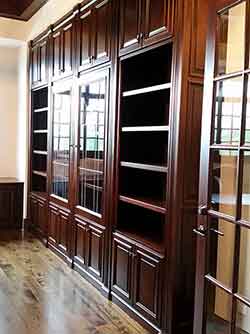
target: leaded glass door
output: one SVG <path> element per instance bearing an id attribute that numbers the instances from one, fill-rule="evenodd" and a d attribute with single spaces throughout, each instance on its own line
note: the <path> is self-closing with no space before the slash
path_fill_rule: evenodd
<path id="1" fill-rule="evenodd" d="M 250 10 L 250 1 L 238 1 L 218 0 L 211 3 L 210 10 L 206 59 L 206 66 L 202 132 L 199 209 L 198 227 L 194 230 L 197 236 L 197 266 L 195 308 L 194 334 L 245 334 L 250 333 L 250 64 L 249 60 Z"/>
<path id="2" fill-rule="evenodd" d="M 79 79 L 79 113 L 77 127 L 78 138 L 77 173 L 77 180 L 76 195 L 77 209 L 82 213 L 89 214 L 99 221 L 103 214 L 103 206 L 105 183 L 105 155 L 107 123 L 107 118 L 109 87 L 109 70 L 105 71 L 99 71 L 89 75 L 85 75 Z"/>

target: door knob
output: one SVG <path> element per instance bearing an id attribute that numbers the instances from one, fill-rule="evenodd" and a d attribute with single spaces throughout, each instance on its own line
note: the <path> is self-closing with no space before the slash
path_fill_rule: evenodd
<path id="1" fill-rule="evenodd" d="M 200 206 L 198 209 L 198 214 L 203 216 L 206 215 L 207 215 L 207 213 L 208 209 L 206 205 L 202 205 L 204 206 Z"/>
<path id="2" fill-rule="evenodd" d="M 204 225 L 201 224 L 197 229 L 193 229 L 193 232 L 198 235 L 202 237 L 205 237 L 206 235 L 206 230 L 204 226 Z"/>

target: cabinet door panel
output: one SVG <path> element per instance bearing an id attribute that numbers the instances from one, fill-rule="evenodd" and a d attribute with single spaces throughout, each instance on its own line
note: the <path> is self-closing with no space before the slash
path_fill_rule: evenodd
<path id="1" fill-rule="evenodd" d="M 132 272 L 133 262 L 132 249 L 132 245 L 129 244 L 114 237 L 113 244 L 113 257 L 112 280 L 112 290 L 123 299 L 131 304 L 132 282 Z"/>
<path id="2" fill-rule="evenodd" d="M 63 55 L 63 71 L 65 74 L 69 74 L 72 73 L 73 67 L 73 24 L 69 24 L 68 26 L 63 29 L 63 51 L 62 49 Z"/>
<path id="3" fill-rule="evenodd" d="M 38 201 L 36 199 L 32 198 L 30 200 L 30 211 L 31 221 L 34 226 L 37 225 L 38 217 Z"/>
<path id="4" fill-rule="evenodd" d="M 38 227 L 39 229 L 41 234 L 44 236 L 47 234 L 47 210 L 46 203 L 41 201 L 38 201 L 38 219 L 37 217 Z"/>
<path id="5" fill-rule="evenodd" d="M 145 316 L 152 321 L 159 324 L 160 320 L 160 309 L 162 293 L 161 284 L 161 259 L 154 256 L 152 257 L 143 251 L 144 250 L 137 249 L 136 254 L 134 284 L 133 303 L 136 309 Z"/>
<path id="6" fill-rule="evenodd" d="M 172 31 L 172 14 L 173 16 L 172 10 L 173 10 L 172 6 L 173 0 L 145 0 L 146 3 L 145 8 L 145 13 L 143 16 L 144 23 L 143 21 L 144 38 L 143 43 L 146 44 L 150 44 L 158 41 L 167 37 Z"/>
<path id="7" fill-rule="evenodd" d="M 101 279 L 103 275 L 103 259 L 104 253 L 103 255 L 104 249 L 104 231 L 91 226 L 90 225 L 88 232 L 88 269 L 93 275 L 99 279 Z"/>
<path id="8" fill-rule="evenodd" d="M 141 27 L 141 0 L 121 0 L 120 3 L 120 50 L 124 52 L 132 50 L 139 46 Z"/>
<path id="9" fill-rule="evenodd" d="M 52 36 L 52 42 L 53 58 L 52 56 L 53 61 L 52 68 L 52 75 L 53 77 L 57 77 L 60 75 L 62 66 L 61 51 L 61 32 L 58 32 Z"/>
<path id="10" fill-rule="evenodd" d="M 70 231 L 70 227 L 69 216 L 64 214 L 65 213 L 60 212 L 59 216 L 58 233 L 58 245 L 61 251 L 66 252 L 64 253 L 69 252 L 70 236 L 71 235 Z"/>
<path id="11" fill-rule="evenodd" d="M 32 49 L 32 83 L 35 84 L 39 81 L 39 57 L 39 47 L 37 46 Z"/>
<path id="12" fill-rule="evenodd" d="M 75 257 L 76 261 L 80 262 L 80 263 L 83 267 L 86 263 L 87 244 L 86 246 L 87 239 L 87 233 L 88 229 L 87 228 L 87 224 L 82 221 L 76 220 L 76 246 Z"/>
<path id="13" fill-rule="evenodd" d="M 112 23 L 111 14 L 111 7 L 110 2 L 109 0 L 105 0 L 98 5 L 96 6 L 95 13 L 95 24 L 96 30 L 95 35 L 96 33 L 95 40 L 96 38 L 94 54 L 95 59 L 95 63 L 100 63 L 109 60 L 110 54 L 111 29 L 111 21 Z"/>
<path id="14" fill-rule="evenodd" d="M 59 215 L 57 210 L 53 208 L 50 207 L 49 210 L 49 223 L 48 230 L 49 242 L 50 242 L 55 245 L 57 243 L 58 227 L 58 223 Z"/>
<path id="15" fill-rule="evenodd" d="M 41 44 L 40 53 L 40 78 L 41 82 L 46 82 L 47 77 L 46 73 L 47 65 L 47 43 L 46 41 Z"/>
<path id="16" fill-rule="evenodd" d="M 92 41 L 92 27 L 93 29 L 92 22 L 93 14 L 92 10 L 88 10 L 87 12 L 83 13 L 83 14 L 80 18 L 80 20 L 78 32 L 78 40 L 80 57 L 79 68 L 80 71 L 91 66 L 92 46 L 91 39 Z"/>

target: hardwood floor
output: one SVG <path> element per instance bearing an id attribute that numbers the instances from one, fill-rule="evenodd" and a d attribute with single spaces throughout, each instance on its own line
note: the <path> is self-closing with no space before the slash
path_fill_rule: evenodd
<path id="1" fill-rule="evenodd" d="M 115 305 L 105 299 L 100 293 L 56 256 L 30 234 L 23 235 L 17 232 L 0 231 L 0 334 L 126 334 L 146 334 L 147 332 Z"/>

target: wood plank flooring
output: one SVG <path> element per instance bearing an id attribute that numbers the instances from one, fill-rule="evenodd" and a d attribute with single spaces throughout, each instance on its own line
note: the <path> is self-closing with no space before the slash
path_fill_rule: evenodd
<path id="1" fill-rule="evenodd" d="M 30 234 L 24 234 L 16 232 L 0 231 L 0 334 L 147 334 L 147 331 L 134 321 L 115 305 L 106 299 L 93 287 L 77 273 L 69 268 L 65 263 L 44 246 Z"/>

